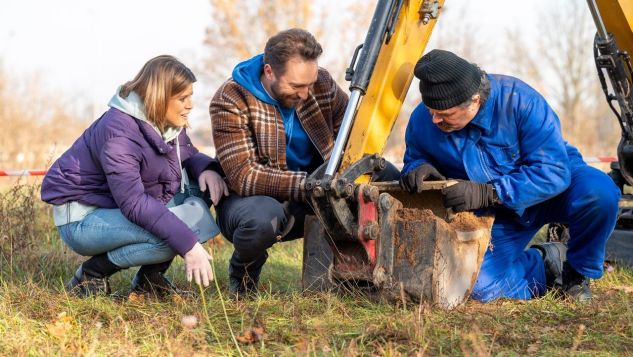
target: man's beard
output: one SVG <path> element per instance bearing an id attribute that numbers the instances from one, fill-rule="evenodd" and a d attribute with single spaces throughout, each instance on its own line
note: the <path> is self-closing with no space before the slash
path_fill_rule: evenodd
<path id="1" fill-rule="evenodd" d="M 284 95 L 279 88 L 278 82 L 276 81 L 271 84 L 271 93 L 274 97 L 283 107 L 290 108 L 295 108 L 299 104 L 301 100 L 299 97 L 295 96 Z"/>

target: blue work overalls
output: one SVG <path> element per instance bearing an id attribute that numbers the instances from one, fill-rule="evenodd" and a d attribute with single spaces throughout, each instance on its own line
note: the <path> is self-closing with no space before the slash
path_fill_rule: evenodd
<path id="1" fill-rule="evenodd" d="M 604 173 L 587 165 L 578 151 L 562 139 L 559 119 L 540 94 L 523 82 L 510 76 L 488 75 L 491 86 L 490 95 L 471 122 L 463 129 L 450 133 L 444 133 L 432 123 L 431 115 L 423 103 L 414 110 L 407 127 L 403 174 L 425 163 L 431 164 L 447 177 L 493 184 L 503 204 L 494 209 L 496 217 L 493 227 L 491 245 L 486 253 L 472 296 L 475 300 L 490 301 L 501 297 L 523 299 L 542 295 L 545 291 L 545 274 L 542 256 L 534 249 L 525 249 L 532 237 L 543 225 L 551 222 L 568 223 L 570 228 L 567 257 L 570 265 L 582 275 L 595 279 L 601 277 L 606 242 L 615 225 L 620 192 L 611 179 Z"/>

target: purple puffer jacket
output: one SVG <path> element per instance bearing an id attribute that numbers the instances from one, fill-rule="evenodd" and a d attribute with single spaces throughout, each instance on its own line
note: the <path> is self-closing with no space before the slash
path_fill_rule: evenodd
<path id="1" fill-rule="evenodd" d="M 157 131 L 147 123 L 137 119 L 115 108 L 111 108 L 85 131 L 79 139 L 53 164 L 43 181 L 41 195 L 43 201 L 57 205 L 72 201 L 104 208 L 120 208 L 124 216 L 134 223 L 162 239 L 176 252 L 182 256 L 192 248 L 197 241 L 195 234 L 178 218 L 164 206 L 180 189 L 181 176 L 176 147 L 176 139 L 166 144 Z M 197 179 L 204 170 L 210 169 L 222 174 L 219 162 L 199 152 L 192 144 L 184 129 L 178 136 L 181 159 L 192 181 Z"/>

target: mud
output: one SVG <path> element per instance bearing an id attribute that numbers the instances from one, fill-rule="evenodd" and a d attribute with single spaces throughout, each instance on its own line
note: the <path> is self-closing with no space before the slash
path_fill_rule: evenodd
<path id="1" fill-rule="evenodd" d="M 396 253 L 396 261 L 402 261 L 403 257 L 408 262 L 410 266 L 415 266 L 417 259 L 415 250 L 411 247 L 405 242 L 401 241 L 399 236 L 396 232 L 396 240 L 395 238 L 397 248 Z M 414 236 L 419 232 L 414 231 L 410 233 Z"/>
<path id="2" fill-rule="evenodd" d="M 429 225 L 438 218 L 430 209 L 406 208 L 402 208 L 397 211 L 397 221 L 402 222 L 402 228 L 405 230 L 408 237 L 418 237 L 420 238 L 429 236 Z M 400 232 L 396 229 L 394 238 L 396 249 L 396 258 L 399 260 L 406 259 L 410 266 L 415 266 L 420 258 L 415 255 L 424 250 L 423 247 L 417 245 L 431 244 L 427 239 L 402 240 L 399 234 Z M 419 224 L 421 222 L 427 224 Z"/>
<path id="3" fill-rule="evenodd" d="M 405 221 L 433 221 L 436 217 L 430 209 L 405 208 L 397 210 L 398 219 Z"/>
<path id="4" fill-rule="evenodd" d="M 478 217 L 473 214 L 469 212 L 462 212 L 456 214 L 454 218 L 449 222 L 450 226 L 457 231 L 466 232 L 471 231 L 475 231 L 481 229 L 490 229 L 493 219 L 493 217 L 488 216 Z"/>
<path id="5" fill-rule="evenodd" d="M 489 216 L 478 217 L 469 212 L 462 212 L 454 215 L 452 219 L 448 222 L 451 228 L 457 231 L 465 232 L 474 231 L 481 229 L 490 229 L 494 218 Z M 426 222 L 430 222 L 438 218 L 442 219 L 436 215 L 429 209 L 407 208 L 402 208 L 397 211 L 397 218 L 405 222 L 405 227 L 408 228 L 407 222 L 417 221 Z"/>

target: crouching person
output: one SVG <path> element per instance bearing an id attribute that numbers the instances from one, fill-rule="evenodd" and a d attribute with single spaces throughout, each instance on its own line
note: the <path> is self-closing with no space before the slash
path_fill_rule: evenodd
<path id="1" fill-rule="evenodd" d="M 348 98 L 325 69 L 319 68 L 318 61 L 322 48 L 311 33 L 300 29 L 290 29 L 279 33 L 268 40 L 263 53 L 237 65 L 230 79 L 217 91 L 210 105 L 210 111 L 217 156 L 226 172 L 232 192 L 218 207 L 218 222 L 224 236 L 232 242 L 235 249 L 229 264 L 229 291 L 237 297 L 249 295 L 257 291 L 260 273 L 268 257 L 267 249 L 277 242 L 303 237 L 304 216 L 313 212 L 304 201 L 303 183 L 307 176 L 322 164 L 330 155 L 336 135 L 341 123 Z M 286 200 L 289 204 L 281 205 Z"/>
<path id="2" fill-rule="evenodd" d="M 54 220 L 63 241 L 76 253 L 91 257 L 81 264 L 67 284 L 68 291 L 80 296 L 110 293 L 108 277 L 120 270 L 136 266 L 141 266 L 132 282 L 132 292 L 161 295 L 179 291 L 164 275 L 176 255 L 181 255 L 184 259 L 187 280 L 207 286 L 213 278 L 209 255 L 201 244 L 220 232 L 209 212 L 209 202 L 216 204 L 229 191 L 222 178 L 221 169 L 217 161 L 199 152 L 192 144 L 185 129 L 192 106 L 192 88 L 196 78 L 187 67 L 171 56 L 159 56 L 148 61 L 134 79 L 119 87 L 109 103 L 109 110 L 90 126 L 64 154 L 52 165 L 42 184 L 42 200 L 53 205 Z"/>

